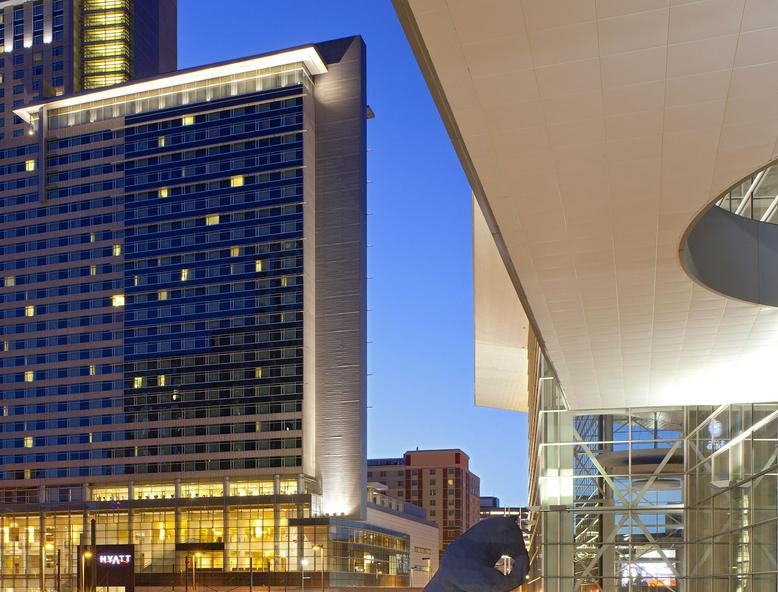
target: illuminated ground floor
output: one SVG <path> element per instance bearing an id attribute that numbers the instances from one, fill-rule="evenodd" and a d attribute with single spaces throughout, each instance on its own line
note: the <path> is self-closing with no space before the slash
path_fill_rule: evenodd
<path id="1" fill-rule="evenodd" d="M 392 519 L 386 523 L 401 526 L 414 520 L 436 537 L 438 532 L 420 516 L 407 515 L 401 507 L 379 507 L 371 504 L 375 524 L 322 515 L 314 485 L 301 478 L 289 480 L 278 479 L 260 483 L 188 483 L 124 484 L 108 487 L 61 488 L 6 492 L 0 513 L 0 588 L 4 592 L 76 591 L 82 589 L 100 591 L 98 572 L 131 561 L 134 578 L 123 588 L 157 586 L 191 588 L 193 578 L 199 587 L 300 586 L 304 574 L 305 584 L 315 587 L 371 586 L 410 586 L 412 573 L 412 534 L 381 525 L 384 512 Z"/>
<path id="2" fill-rule="evenodd" d="M 776 592 L 778 581 L 778 403 L 569 411 L 560 388 L 541 356 L 530 416 L 530 449 L 537 454 L 530 470 L 531 558 L 530 591 L 557 592 L 593 591 L 626 592 L 661 590 L 672 592 Z"/>

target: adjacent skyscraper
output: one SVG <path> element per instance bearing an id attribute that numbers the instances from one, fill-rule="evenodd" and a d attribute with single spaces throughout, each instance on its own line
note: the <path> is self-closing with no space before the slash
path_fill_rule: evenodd
<path id="1" fill-rule="evenodd" d="M 70 590 L 83 563 L 88 575 L 104 544 L 135 545 L 119 555 L 132 557 L 139 586 L 176 581 L 192 566 L 213 584 L 247 584 L 250 570 L 279 574 L 328 571 L 330 583 L 408 585 L 410 539 L 404 532 L 366 524 L 365 433 L 365 241 L 366 150 L 365 49 L 361 38 L 353 37 L 189 70 L 95 91 L 37 101 L 16 109 L 26 141 L 1 152 L 0 223 L 2 369 L 0 373 L 0 571 L 3 588 L 18 592 L 52 588 L 56 572 Z M 414 519 L 428 531 L 434 528 L 417 512 Z M 91 558 L 83 545 L 97 544 Z"/>
<path id="2" fill-rule="evenodd" d="M 37 99 L 119 84 L 134 78 L 141 78 L 175 70 L 177 61 L 176 0 L 8 0 L 0 4 L 0 108 L 0 141 L 20 136 L 25 132 L 21 120 L 12 114 L 13 109 Z"/>

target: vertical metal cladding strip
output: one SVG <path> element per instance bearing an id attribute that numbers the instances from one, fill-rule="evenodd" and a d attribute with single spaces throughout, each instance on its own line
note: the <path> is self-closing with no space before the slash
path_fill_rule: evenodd
<path id="1" fill-rule="evenodd" d="M 317 77 L 314 92 L 316 100 L 316 279 L 316 405 L 317 471 L 322 483 L 324 512 L 358 518 L 366 517 L 366 227 L 366 134 L 365 47 L 360 37 L 321 45 L 330 72 Z"/>

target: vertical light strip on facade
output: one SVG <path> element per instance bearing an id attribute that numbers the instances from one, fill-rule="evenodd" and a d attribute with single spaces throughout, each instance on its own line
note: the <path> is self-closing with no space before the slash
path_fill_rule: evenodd
<path id="1" fill-rule="evenodd" d="M 131 53 L 131 9 L 129 0 L 83 0 L 81 16 L 81 53 L 82 87 L 88 90 L 122 83 L 128 81 L 131 75 L 130 61 Z"/>

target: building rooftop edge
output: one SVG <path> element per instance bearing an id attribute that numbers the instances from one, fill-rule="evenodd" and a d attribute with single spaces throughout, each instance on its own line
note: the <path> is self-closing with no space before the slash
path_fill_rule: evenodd
<path id="1" fill-rule="evenodd" d="M 325 63 L 314 44 L 304 46 L 190 68 L 169 73 L 141 80 L 134 80 L 123 84 L 40 101 L 15 109 L 14 113 L 29 124 L 32 115 L 45 108 L 61 108 L 165 88 L 182 84 L 192 83 L 227 75 L 302 62 L 312 75 L 322 74 L 328 71 Z"/>

